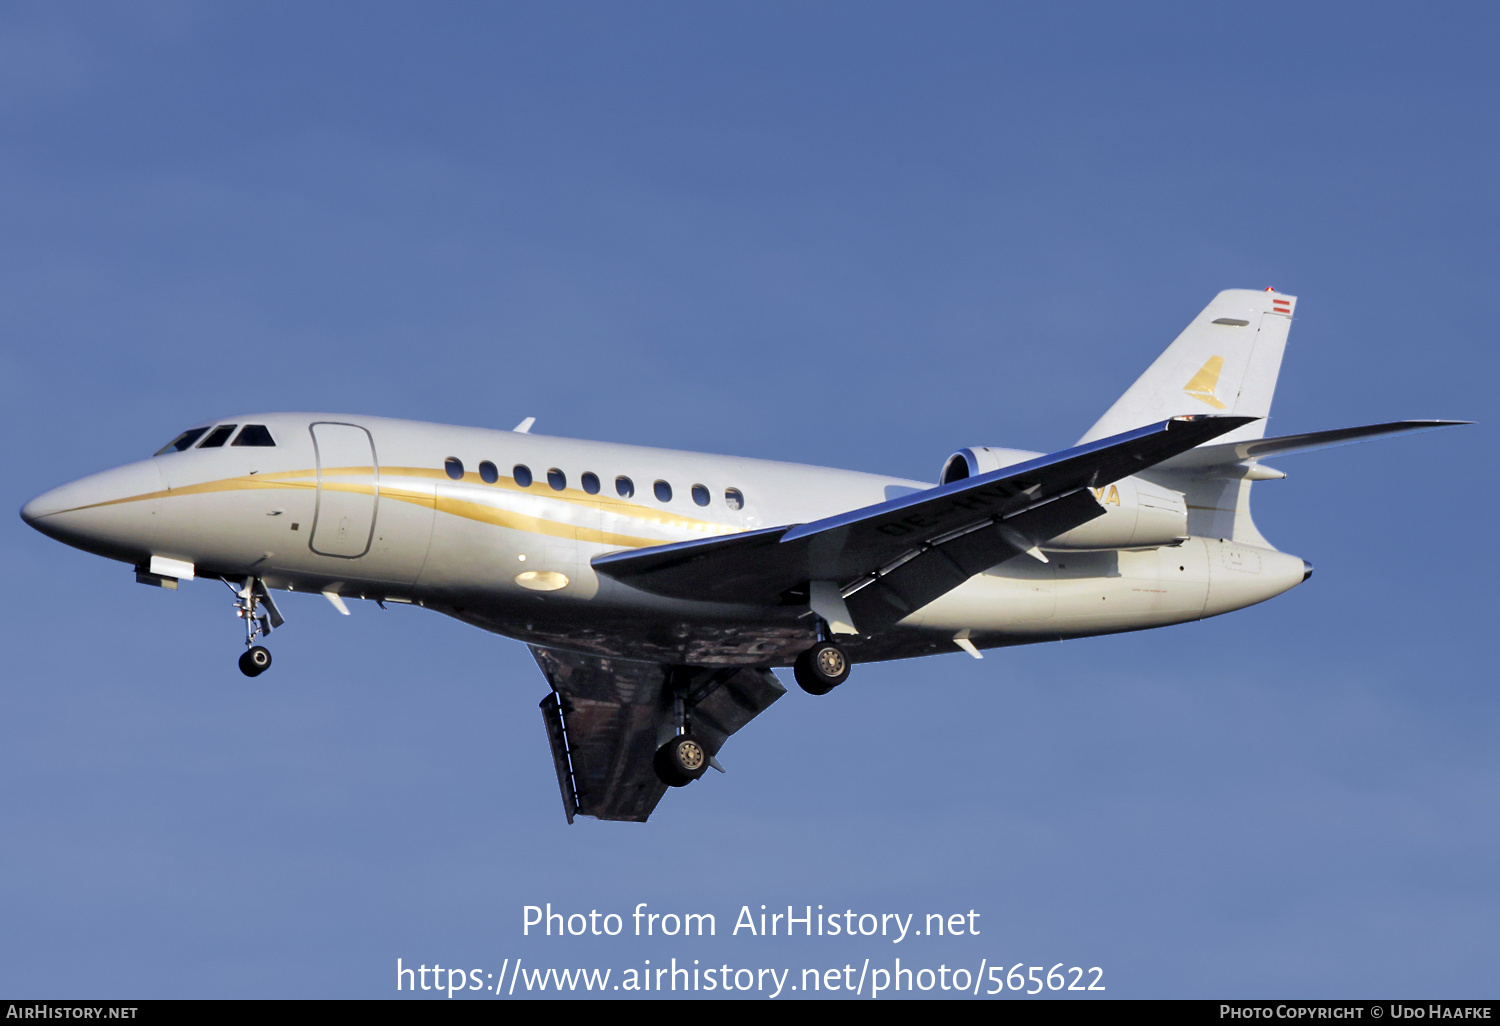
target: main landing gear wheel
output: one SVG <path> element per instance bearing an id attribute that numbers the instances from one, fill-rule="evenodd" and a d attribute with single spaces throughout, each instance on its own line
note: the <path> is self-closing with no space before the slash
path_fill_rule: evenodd
<path id="1" fill-rule="evenodd" d="M 851 667 L 847 655 L 841 647 L 832 642 L 821 641 L 802 653 L 794 663 L 794 673 L 797 681 L 804 691 L 814 695 L 825 695 L 848 679 Z"/>
<path id="2" fill-rule="evenodd" d="M 662 782 L 674 787 L 681 787 L 701 777 L 709 766 L 709 754 L 701 742 L 690 734 L 682 734 L 675 737 L 657 750 L 653 763 L 656 774 Z"/>
<path id="3" fill-rule="evenodd" d="M 266 648 L 257 645 L 250 648 L 239 657 L 239 667 L 242 673 L 249 677 L 256 677 L 270 667 L 272 660 L 271 654 Z"/>

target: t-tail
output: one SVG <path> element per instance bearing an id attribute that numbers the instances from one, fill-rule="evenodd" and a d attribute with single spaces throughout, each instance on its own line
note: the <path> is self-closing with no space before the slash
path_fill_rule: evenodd
<path id="1" fill-rule="evenodd" d="M 1219 439 L 1153 467 L 1139 476 L 1183 493 L 1189 510 L 1188 533 L 1274 549 L 1254 525 L 1250 509 L 1250 488 L 1254 481 L 1283 478 L 1286 474 L 1259 462 L 1265 457 L 1329 447 L 1374 437 L 1466 423 L 1446 420 L 1410 420 L 1267 438 L 1265 430 L 1297 299 L 1273 290 L 1233 290 L 1221 291 L 1079 441 L 1088 442 L 1179 415 L 1208 413 L 1258 418 Z"/>

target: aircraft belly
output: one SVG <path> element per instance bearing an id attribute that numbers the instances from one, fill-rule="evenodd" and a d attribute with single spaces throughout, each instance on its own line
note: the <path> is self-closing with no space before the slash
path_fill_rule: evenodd
<path id="1" fill-rule="evenodd" d="M 591 605 L 544 596 L 539 601 L 519 602 L 476 596 L 427 601 L 423 604 L 479 628 L 534 645 L 596 656 L 695 666 L 787 666 L 816 639 L 810 624 L 789 615 L 774 623 L 762 615 L 738 617 L 721 613 L 717 618 L 704 618 L 702 609 L 680 608 L 675 616 L 660 607 L 651 612 Z"/>
<path id="2" fill-rule="evenodd" d="M 1193 538 L 1177 546 L 1146 550 L 1054 553 L 1047 565 L 1021 556 L 970 580 L 889 629 L 846 642 L 854 662 L 870 662 L 954 651 L 952 638 L 965 629 L 978 647 L 988 648 L 1142 629 L 1191 621 L 1271 597 L 1301 580 L 1302 561 L 1280 553 L 1230 546 L 1213 539 Z M 518 596 L 513 589 L 481 589 L 476 581 L 446 592 L 430 606 L 479 627 L 534 644 L 609 657 L 655 660 L 688 665 L 789 665 L 814 638 L 810 623 L 793 607 L 747 607 L 664 599 L 600 577 L 586 600 L 564 588 L 555 593 Z"/>

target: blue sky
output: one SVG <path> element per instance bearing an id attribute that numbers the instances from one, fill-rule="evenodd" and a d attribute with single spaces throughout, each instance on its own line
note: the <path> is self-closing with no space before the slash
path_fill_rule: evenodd
<path id="1" fill-rule="evenodd" d="M 621 970 L 671 958 L 745 966 L 1072 964 L 1103 967 L 1109 996 L 1493 996 L 1500 780 L 1492 627 L 1492 454 L 1497 205 L 1495 14 L 1488 6 L 838 4 L 179 4 L 6 4 L 0 15 L 0 381 L 11 509 L 58 483 L 150 453 L 190 422 L 247 410 L 318 409 L 507 428 L 529 414 L 544 432 L 931 477 L 965 444 L 1055 449 L 1071 443 L 1220 288 L 1273 286 L 1301 297 L 1270 427 L 1274 434 L 1417 416 L 1476 419 L 1478 426 L 1284 459 L 1289 480 L 1256 487 L 1257 522 L 1272 541 L 1318 565 L 1308 586 L 1230 617 L 1143 634 L 865 667 L 826 700 L 793 692 L 726 747 L 727 773 L 668 796 L 649 825 L 564 823 L 537 705 L 547 688 L 523 646 L 411 608 L 339 617 L 321 600 L 288 596 L 272 674 L 246 681 L 227 593 L 200 581 L 175 593 L 137 587 L 128 569 L 57 545 L 13 518 L 0 529 L 10 586 L 0 591 L 0 993 L 31 996 L 393 996 L 395 961 L 497 972 L 504 958 Z M 889 942 L 725 937 L 742 904 L 886 913 L 981 912 L 981 936 Z M 522 906 L 549 902 L 564 910 L 714 912 L 721 936 L 699 942 L 522 937 Z"/>

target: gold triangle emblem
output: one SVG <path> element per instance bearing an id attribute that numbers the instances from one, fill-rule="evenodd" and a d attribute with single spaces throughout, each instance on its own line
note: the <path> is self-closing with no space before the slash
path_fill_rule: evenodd
<path id="1" fill-rule="evenodd" d="M 1183 388 L 1184 392 L 1218 410 L 1227 408 L 1214 394 L 1224 362 L 1224 357 L 1215 355 L 1211 357 Z"/>

